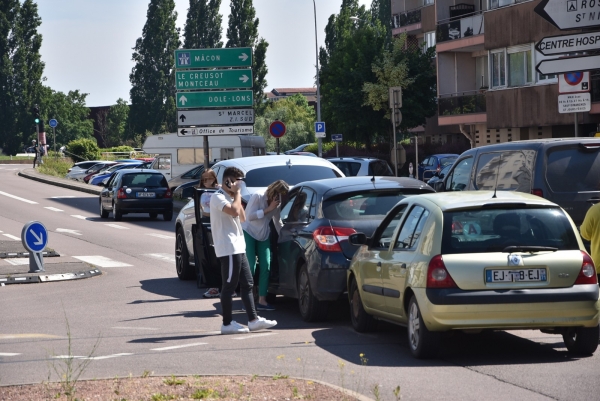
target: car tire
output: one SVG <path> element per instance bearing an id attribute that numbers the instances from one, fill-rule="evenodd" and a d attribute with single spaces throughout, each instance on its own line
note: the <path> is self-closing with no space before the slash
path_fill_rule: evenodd
<path id="1" fill-rule="evenodd" d="M 176 245 L 175 250 L 176 266 L 176 270 L 179 280 L 191 280 L 196 278 L 196 273 L 194 268 L 190 265 L 189 260 L 189 254 L 186 243 L 183 229 L 179 227 L 176 232 Z"/>
<path id="2" fill-rule="evenodd" d="M 113 219 L 116 221 L 121 221 L 122 219 L 122 213 L 119 209 L 117 205 L 113 203 Z"/>
<path id="3" fill-rule="evenodd" d="M 310 283 L 307 269 L 305 264 L 300 266 L 298 277 L 297 285 L 298 295 L 298 303 L 302 319 L 307 322 L 312 322 L 322 320 L 326 317 L 328 309 L 328 303 L 320 301 L 314 296 L 310 287 Z"/>
<path id="4" fill-rule="evenodd" d="M 104 219 L 108 218 L 109 212 L 104 209 L 102 205 L 102 201 L 100 199 L 100 217 Z"/>
<path id="5" fill-rule="evenodd" d="M 159 213 L 149 213 L 149 217 L 152 219 L 153 219 L 157 218 L 158 214 Z"/>
<path id="6" fill-rule="evenodd" d="M 367 313 L 364 309 L 362 301 L 356 280 L 353 277 L 350 287 L 350 312 L 352 325 L 356 331 L 361 333 L 375 330 L 377 326 L 377 320 L 372 316 Z"/>
<path id="7" fill-rule="evenodd" d="M 171 221 L 173 217 L 173 211 L 171 210 L 163 213 L 163 217 L 165 221 Z"/>
<path id="8" fill-rule="evenodd" d="M 429 358 L 435 356 L 439 350 L 441 334 L 437 332 L 432 332 L 428 330 L 423 321 L 416 298 L 413 296 L 410 301 L 408 315 L 408 323 L 407 327 L 409 348 L 414 357 L 420 359 Z"/>
<path id="9" fill-rule="evenodd" d="M 578 355 L 590 355 L 594 353 L 598 346 L 600 330 L 600 325 L 592 328 L 587 328 L 581 327 L 568 329 L 566 333 L 563 334 L 563 340 L 569 352 Z"/>

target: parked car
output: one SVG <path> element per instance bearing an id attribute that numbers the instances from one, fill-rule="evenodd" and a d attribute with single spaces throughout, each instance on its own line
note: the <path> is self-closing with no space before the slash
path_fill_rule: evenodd
<path id="1" fill-rule="evenodd" d="M 89 179 L 88 183 L 92 185 L 96 185 L 100 186 L 105 185 L 103 181 L 108 179 L 112 174 L 114 172 L 121 169 L 128 168 L 134 168 L 138 165 L 143 164 L 140 162 L 130 162 L 128 163 L 118 163 L 109 167 L 109 168 L 104 171 L 100 173 L 96 174 Z"/>
<path id="2" fill-rule="evenodd" d="M 569 351 L 578 354 L 592 354 L 598 346 L 599 289 L 594 264 L 584 247 L 573 221 L 558 205 L 536 196 L 517 192 L 468 191 L 459 193 L 435 193 L 404 199 L 391 210 L 371 236 L 361 233 L 350 235 L 349 242 L 361 246 L 352 261 L 348 275 L 348 283 L 352 325 L 358 332 L 373 330 L 377 320 L 384 320 L 408 327 L 408 341 L 411 352 L 417 358 L 433 356 L 438 351 L 441 332 L 456 330 L 481 330 L 538 329 L 546 333 L 561 334 Z"/>
<path id="3" fill-rule="evenodd" d="M 299 151 L 295 152 L 287 152 L 284 154 L 293 155 L 298 155 L 305 156 L 318 157 L 318 156 L 311 152 Z"/>
<path id="4" fill-rule="evenodd" d="M 178 186 L 179 186 L 185 183 L 192 182 L 198 183 L 205 169 L 203 163 L 191 169 L 180 175 L 175 177 L 168 180 L 169 186 L 173 192 Z M 213 166 L 216 162 L 209 162 L 209 168 Z"/>
<path id="5" fill-rule="evenodd" d="M 418 174 L 417 178 L 427 182 L 436 172 L 440 172 L 445 166 L 453 164 L 459 156 L 458 154 L 435 154 L 425 157 L 420 164 L 419 162 L 418 170 Z"/>
<path id="6" fill-rule="evenodd" d="M 343 173 L 333 164 L 324 159 L 290 155 L 276 155 L 267 157 L 262 156 L 246 157 L 220 161 L 213 166 L 218 178 L 218 182 L 222 183 L 224 170 L 228 167 L 233 166 L 238 168 L 245 173 L 245 188 L 241 193 L 243 202 L 247 202 L 252 194 L 258 190 L 263 190 L 273 182 L 280 179 L 284 180 L 291 186 L 305 181 L 331 178 L 344 177 Z M 202 265 L 208 263 L 207 258 L 215 253 L 212 247 L 212 235 L 209 222 L 203 222 L 197 226 L 197 221 L 201 221 L 201 213 L 197 201 L 200 190 L 195 190 L 193 199 L 182 208 L 176 219 L 175 231 L 176 235 L 176 270 L 179 278 L 183 280 L 198 278 L 201 274 Z M 194 261 L 195 256 L 199 257 L 198 262 Z"/>
<path id="7" fill-rule="evenodd" d="M 313 145 L 308 143 L 306 144 L 302 144 L 295 148 L 284 152 L 284 154 L 289 154 L 293 152 L 301 152 L 305 150 L 308 146 Z"/>
<path id="8" fill-rule="evenodd" d="M 438 191 L 484 190 L 513 191 L 531 193 L 547 199 L 557 204 L 569 213 L 577 226 L 581 225 L 588 209 L 591 205 L 600 201 L 600 138 L 554 138 L 536 140 L 518 141 L 488 145 L 468 150 L 461 154 L 444 180 Z"/>
<path id="9" fill-rule="evenodd" d="M 119 170 L 112 174 L 106 185 L 102 190 L 99 197 L 100 217 L 107 218 L 112 211 L 114 220 L 119 221 L 125 213 L 149 213 L 150 218 L 156 218 L 158 214 L 162 214 L 165 221 L 171 221 L 173 214 L 173 203 L 172 196 L 165 177 L 161 172 L 154 170 L 147 170 L 126 168 Z"/>
<path id="10" fill-rule="evenodd" d="M 330 161 L 342 170 L 347 177 L 354 176 L 395 176 L 394 173 L 386 161 L 380 159 L 367 157 L 340 157 L 326 159 Z"/>
<path id="11" fill-rule="evenodd" d="M 322 320 L 326 316 L 330 302 L 339 299 L 346 291 L 346 274 L 352 258 L 357 248 L 347 242 L 348 236 L 359 231 L 370 235 L 391 208 L 398 202 L 408 196 L 435 192 L 424 182 L 409 178 L 385 177 L 348 177 L 304 182 L 295 185 L 289 194 L 289 201 L 281 207 L 281 217 L 284 224 L 277 241 L 277 247 L 271 260 L 277 261 L 278 268 L 273 262 L 270 280 L 269 292 L 298 299 L 301 317 L 306 321 Z"/>
<path id="12" fill-rule="evenodd" d="M 105 160 L 94 160 L 92 161 L 84 161 L 76 163 L 70 168 L 69 168 L 67 173 L 66 178 L 70 178 L 72 177 L 68 174 L 72 172 L 74 173 L 78 171 L 75 170 L 80 170 L 84 171 L 88 169 L 94 165 L 98 163 L 105 162 Z"/>
<path id="13" fill-rule="evenodd" d="M 91 167 L 86 170 L 82 170 L 78 169 L 77 170 L 73 170 L 68 174 L 68 178 L 78 181 L 84 182 L 86 177 L 98 173 L 102 169 L 106 167 L 107 168 L 110 166 L 115 164 L 115 162 L 100 162 L 95 164 Z"/>
<path id="14" fill-rule="evenodd" d="M 433 175 L 427 182 L 434 190 L 438 191 L 438 190 L 443 184 L 443 179 L 448 173 L 452 167 L 453 164 L 448 164 L 438 172 L 435 172 Z"/>
<path id="15" fill-rule="evenodd" d="M 104 163 L 100 163 L 85 171 L 85 175 L 82 180 L 83 182 L 88 183 L 91 178 L 96 175 L 104 172 L 110 168 L 119 163 L 113 162 L 106 162 Z M 95 171 L 94 167 L 98 166 L 99 164 L 101 168 Z M 90 171 L 89 173 L 87 172 Z"/>

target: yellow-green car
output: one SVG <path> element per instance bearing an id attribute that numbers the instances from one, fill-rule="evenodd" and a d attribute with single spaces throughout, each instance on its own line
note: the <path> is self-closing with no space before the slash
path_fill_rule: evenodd
<path id="1" fill-rule="evenodd" d="M 380 319 L 407 326 L 409 346 L 414 356 L 420 358 L 434 356 L 439 347 L 441 332 L 452 330 L 517 329 L 539 329 L 546 333 L 562 334 L 567 350 L 577 354 L 591 354 L 597 349 L 599 338 L 599 289 L 595 268 L 570 217 L 557 205 L 537 196 L 511 191 L 466 191 L 460 192 L 425 194 L 404 199 L 391 210 L 370 238 L 360 233 L 350 235 L 349 242 L 361 246 L 354 256 L 348 272 L 348 285 L 352 324 L 358 332 L 373 330 Z"/>

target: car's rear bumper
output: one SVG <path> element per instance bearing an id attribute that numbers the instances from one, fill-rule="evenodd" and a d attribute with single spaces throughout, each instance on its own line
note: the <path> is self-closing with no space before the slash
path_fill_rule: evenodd
<path id="1" fill-rule="evenodd" d="M 340 298 L 347 290 L 347 271 L 351 262 L 341 252 L 323 253 L 319 253 L 319 262 L 312 270 L 309 266 L 309 272 L 311 288 L 317 299 L 327 301 L 334 301 Z"/>
<path id="2" fill-rule="evenodd" d="M 155 199 L 149 200 L 143 199 L 122 199 L 117 201 L 117 206 L 122 213 L 139 213 L 160 212 L 158 213 L 173 211 L 173 203 L 172 199 Z"/>
<path id="3" fill-rule="evenodd" d="M 497 297 L 498 303 L 490 302 L 494 296 L 490 294 L 481 295 L 481 303 L 477 297 L 472 297 L 470 303 L 454 303 L 436 304 L 431 302 L 426 289 L 422 288 L 413 288 L 425 323 L 429 330 L 438 331 L 443 331 L 455 329 L 533 329 L 559 327 L 594 327 L 598 325 L 600 314 L 600 302 L 598 298 L 590 299 L 590 295 L 595 291 L 590 288 L 582 289 L 583 294 L 579 296 L 572 296 L 570 301 L 565 295 L 561 301 L 532 295 L 531 300 L 526 302 L 516 296 L 516 302 L 510 302 L 507 298 Z"/>

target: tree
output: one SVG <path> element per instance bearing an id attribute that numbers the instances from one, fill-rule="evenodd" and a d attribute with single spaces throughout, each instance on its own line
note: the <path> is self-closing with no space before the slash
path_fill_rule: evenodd
<path id="1" fill-rule="evenodd" d="M 269 134 L 269 127 L 272 122 L 276 120 L 280 120 L 286 124 L 286 134 L 280 140 L 280 149 L 285 150 L 292 149 L 302 144 L 315 142 L 314 129 L 314 124 L 316 120 L 316 116 L 314 108 L 308 105 L 306 98 L 300 94 L 296 94 L 287 98 L 266 103 L 263 111 L 261 115 L 257 115 L 255 122 L 255 130 L 257 134 L 262 135 L 265 139 L 267 151 L 276 151 L 276 139 Z"/>
<path id="2" fill-rule="evenodd" d="M 127 137 L 129 129 L 128 124 L 129 107 L 126 101 L 119 97 L 116 104 L 110 107 L 107 117 L 107 122 L 109 134 L 109 142 L 110 146 L 115 146 L 122 145 Z"/>
<path id="3" fill-rule="evenodd" d="M 163 132 L 175 132 L 177 126 L 174 78 L 174 51 L 180 47 L 179 30 L 176 26 L 177 15 L 174 0 L 151 0 L 148 8 L 146 24 L 143 29 L 142 37 L 137 39 L 132 58 L 135 64 L 129 79 L 132 85 L 130 92 L 131 104 L 129 117 L 131 125 L 135 133 L 142 134 L 149 130 L 153 135 Z"/>
<path id="4" fill-rule="evenodd" d="M 184 30 L 184 48 L 188 49 L 207 48 L 220 48 L 224 45 L 221 40 L 222 16 L 219 12 L 221 0 L 190 0 L 186 23 Z"/>
<path id="5" fill-rule="evenodd" d="M 254 103 L 257 110 L 260 110 L 264 105 L 265 96 L 264 91 L 267 84 L 266 77 L 268 70 L 266 64 L 266 55 L 268 44 L 264 38 L 258 38 L 258 31 L 259 19 L 255 17 L 256 13 L 251 0 L 231 0 L 231 12 L 229 16 L 227 34 L 227 40 L 226 47 L 249 47 L 253 48 L 253 58 L 252 62 Z"/>
<path id="6" fill-rule="evenodd" d="M 90 139 L 95 141 L 93 134 L 93 120 L 89 119 L 90 110 L 86 105 L 86 100 L 87 94 L 78 92 L 78 90 L 70 91 L 66 94 L 62 92 L 55 91 L 47 87 L 43 87 L 43 99 L 40 105 L 40 109 L 44 112 L 42 118 L 48 119 L 53 118 L 57 120 L 59 124 L 55 129 L 56 139 L 57 144 L 66 144 L 77 139 Z M 51 144 L 52 138 L 47 135 L 47 144 Z"/>

